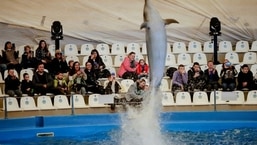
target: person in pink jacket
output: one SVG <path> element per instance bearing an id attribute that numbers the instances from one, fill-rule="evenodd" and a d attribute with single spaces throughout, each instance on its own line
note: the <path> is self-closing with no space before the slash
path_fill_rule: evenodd
<path id="1" fill-rule="evenodd" d="M 135 60 L 135 52 L 130 52 L 127 57 L 126 56 L 122 63 L 119 69 L 118 73 L 119 77 L 123 78 L 124 79 L 130 79 L 137 80 L 138 76 L 137 78 L 136 70 L 137 62 Z"/>

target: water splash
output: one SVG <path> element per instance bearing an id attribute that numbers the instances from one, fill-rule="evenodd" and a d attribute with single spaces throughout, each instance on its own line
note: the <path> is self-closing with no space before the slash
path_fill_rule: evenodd
<path id="1" fill-rule="evenodd" d="M 148 97 L 144 99 L 141 106 L 138 107 L 134 106 L 127 106 L 127 113 L 122 115 L 122 134 L 121 145 L 132 145 L 130 144 L 137 145 L 166 145 L 164 137 L 161 132 L 160 123 L 159 119 L 161 108 L 162 93 L 159 89 L 151 88 L 150 88 L 148 92 Z"/>

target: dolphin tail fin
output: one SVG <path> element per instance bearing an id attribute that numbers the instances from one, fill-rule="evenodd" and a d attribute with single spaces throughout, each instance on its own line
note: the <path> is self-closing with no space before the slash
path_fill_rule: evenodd
<path id="1" fill-rule="evenodd" d="M 167 25 L 171 24 L 172 23 L 179 23 L 177 20 L 173 19 L 164 19 L 164 24 Z"/>

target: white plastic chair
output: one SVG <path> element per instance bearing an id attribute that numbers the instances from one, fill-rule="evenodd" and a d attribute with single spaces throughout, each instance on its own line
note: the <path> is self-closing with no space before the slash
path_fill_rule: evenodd
<path id="1" fill-rule="evenodd" d="M 138 53 L 136 53 L 135 57 L 135 61 L 139 62 L 140 59 L 144 59 L 143 55 Z"/>
<path id="2" fill-rule="evenodd" d="M 170 92 L 163 92 L 162 99 L 162 105 L 165 106 L 174 106 L 175 104 L 173 94 Z"/>
<path id="3" fill-rule="evenodd" d="M 165 66 L 172 66 L 177 64 L 176 61 L 175 55 L 170 53 L 167 53 L 166 57 Z"/>
<path id="4" fill-rule="evenodd" d="M 116 55 L 114 58 L 114 67 L 120 67 L 121 64 L 126 56 L 127 55 Z"/>
<path id="5" fill-rule="evenodd" d="M 228 52 L 232 52 L 233 50 L 232 49 L 232 45 L 230 41 L 221 41 L 219 44 L 219 51 L 218 52 L 224 53 Z"/>
<path id="6" fill-rule="evenodd" d="M 21 97 L 20 102 L 20 106 L 22 107 L 19 107 L 23 110 L 37 110 L 40 108 L 36 107 L 36 106 L 34 98 L 29 96 L 25 96 L 27 97 Z"/>
<path id="7" fill-rule="evenodd" d="M 69 55 L 67 56 L 66 57 L 66 61 L 67 63 L 71 60 L 75 61 L 73 62 L 78 61 L 79 63 L 79 59 L 78 56 L 74 55 Z"/>
<path id="8" fill-rule="evenodd" d="M 47 110 L 56 109 L 53 105 L 52 101 L 50 96 L 38 96 L 37 101 L 37 107 L 41 110 Z"/>
<path id="9" fill-rule="evenodd" d="M 74 108 L 88 108 L 89 106 L 85 104 L 85 101 L 83 95 L 79 94 L 74 94 L 73 97 Z M 70 97 L 70 105 L 72 102 L 72 97 Z"/>
<path id="10" fill-rule="evenodd" d="M 163 78 L 161 82 L 160 89 L 160 90 L 164 92 L 168 92 L 171 91 L 171 87 L 170 89 L 168 80 Z"/>
<path id="11" fill-rule="evenodd" d="M 257 64 L 253 64 L 254 65 L 251 65 L 250 69 L 252 72 L 254 77 L 257 73 Z"/>
<path id="12" fill-rule="evenodd" d="M 32 80 L 33 76 L 34 73 L 32 69 L 22 69 L 20 72 L 20 81 L 22 81 L 24 79 L 23 76 L 24 73 L 28 73 L 29 77 L 29 80 Z"/>
<path id="13" fill-rule="evenodd" d="M 208 100 L 208 96 L 206 92 L 202 91 L 197 91 L 199 92 L 194 92 L 193 97 L 193 105 L 210 105 L 209 101 Z"/>
<path id="14" fill-rule="evenodd" d="M 207 63 L 207 58 L 205 54 L 201 52 L 197 52 L 199 53 L 195 53 L 193 56 L 193 62 L 197 62 L 201 65 L 206 65 Z"/>
<path id="15" fill-rule="evenodd" d="M 193 53 L 202 52 L 202 46 L 200 42 L 198 41 L 190 41 L 188 45 L 188 53 Z"/>
<path id="16" fill-rule="evenodd" d="M 253 41 L 251 47 L 252 48 L 248 51 L 252 51 L 256 52 L 257 50 L 257 41 Z"/>
<path id="17" fill-rule="evenodd" d="M 134 81 L 130 79 L 124 79 L 122 80 L 121 81 L 121 86 L 122 90 L 121 88 L 121 93 L 126 93 L 131 85 L 135 82 Z"/>
<path id="18" fill-rule="evenodd" d="M 89 95 L 88 101 L 89 107 L 106 107 L 109 105 L 102 104 L 99 102 L 99 98 L 100 94 L 93 94 Z"/>
<path id="19" fill-rule="evenodd" d="M 123 43 L 114 43 L 113 45 L 112 43 L 111 51 L 111 55 L 126 54 L 125 51 L 125 47 Z"/>
<path id="20" fill-rule="evenodd" d="M 140 49 L 140 45 L 137 43 L 129 43 L 128 45 L 127 43 L 127 48 L 126 52 L 127 54 L 131 52 L 135 52 L 136 54 L 140 54 L 141 53 Z"/>
<path id="21" fill-rule="evenodd" d="M 215 68 L 217 71 L 219 78 L 220 76 L 220 75 L 222 68 L 222 64 L 219 64 L 215 66 Z"/>
<path id="22" fill-rule="evenodd" d="M 64 54 L 65 56 L 72 55 L 77 56 L 78 54 L 78 49 L 76 45 L 74 44 L 66 44 L 64 48 Z"/>
<path id="23" fill-rule="evenodd" d="M 21 111 L 21 108 L 19 107 L 17 99 L 14 97 L 9 97 L 5 98 L 8 100 L 6 100 L 7 104 L 7 111 Z M 5 102 L 3 98 L 3 110 L 5 110 Z"/>
<path id="24" fill-rule="evenodd" d="M 80 50 L 80 55 L 91 55 L 91 52 L 94 48 L 93 44 L 82 44 Z"/>
<path id="25" fill-rule="evenodd" d="M 208 42 L 204 42 L 203 52 L 206 53 L 213 53 L 214 51 L 214 43 L 211 41 L 206 41 Z"/>
<path id="26" fill-rule="evenodd" d="M 186 53 L 187 52 L 186 48 L 186 44 L 183 42 L 175 42 L 173 45 L 172 49 L 173 51 L 171 52 L 176 53 Z"/>
<path id="27" fill-rule="evenodd" d="M 22 45 L 18 47 L 18 51 L 19 53 L 18 58 L 19 56 L 20 60 L 24 52 L 24 47 L 27 45 Z"/>
<path id="28" fill-rule="evenodd" d="M 103 61 L 106 66 L 113 66 L 113 61 L 111 56 L 109 55 L 101 55 L 101 57 Z"/>
<path id="29" fill-rule="evenodd" d="M 186 53 L 180 53 L 181 54 L 178 54 L 177 58 L 177 62 L 178 66 L 179 64 L 188 65 L 192 65 L 192 62 L 190 54 Z"/>
<path id="30" fill-rule="evenodd" d="M 88 60 L 89 56 L 88 57 L 87 55 L 83 57 L 82 62 L 80 65 L 83 67 L 85 67 L 85 64 Z M 67 61 L 67 63 L 68 63 L 68 62 Z"/>
<path id="31" fill-rule="evenodd" d="M 245 104 L 249 104 L 250 106 L 250 104 L 255 105 L 257 104 L 257 90 L 252 90 L 248 92 L 247 98 Z"/>
<path id="32" fill-rule="evenodd" d="M 97 44 L 96 49 L 99 53 L 99 55 L 110 55 L 110 49 L 108 45 L 104 43 L 100 43 L 102 44 Z"/>
<path id="33" fill-rule="evenodd" d="M 48 49 L 52 57 L 56 56 L 55 55 L 55 50 L 56 52 L 55 47 L 55 45 L 54 44 L 50 44 L 48 47 Z M 34 50 L 35 53 L 37 48 Z M 61 49 L 60 48 L 60 50 L 61 50 Z"/>
<path id="34" fill-rule="evenodd" d="M 188 92 L 178 92 L 176 95 L 176 100 L 175 104 L 178 105 L 192 105 L 190 93 Z"/>
<path id="35" fill-rule="evenodd" d="M 60 109 L 71 108 L 71 106 L 69 105 L 67 97 L 64 95 L 57 95 L 55 96 L 54 97 L 54 107 Z"/>
<path id="36" fill-rule="evenodd" d="M 223 100 L 222 99 L 222 91 L 216 91 L 216 104 L 227 104 L 227 102 Z M 214 96 L 215 94 L 213 90 L 210 95 L 210 104 L 214 105 L 212 104 L 214 104 Z"/>
<path id="37" fill-rule="evenodd" d="M 238 64 L 239 62 L 239 57 L 237 53 L 235 52 L 227 52 L 225 55 L 225 59 L 227 59 L 233 64 Z"/>
<path id="38" fill-rule="evenodd" d="M 248 52 L 244 53 L 244 54 L 242 63 L 245 64 L 255 64 L 257 61 L 257 57 L 255 52 Z"/>
<path id="39" fill-rule="evenodd" d="M 235 52 L 248 52 L 249 50 L 249 42 L 247 41 L 243 41 L 241 40 L 237 42 L 236 45 Z"/>
<path id="40" fill-rule="evenodd" d="M 237 100 L 231 100 L 228 102 L 226 103 L 231 104 L 236 104 L 241 105 L 239 104 L 243 105 L 245 103 L 245 99 L 244 92 L 239 90 L 235 91 L 232 91 L 235 93 L 236 99 Z"/>

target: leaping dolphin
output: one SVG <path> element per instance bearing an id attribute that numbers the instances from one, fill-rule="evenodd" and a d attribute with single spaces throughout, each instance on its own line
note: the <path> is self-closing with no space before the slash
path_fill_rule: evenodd
<path id="1" fill-rule="evenodd" d="M 156 11 L 152 5 L 150 0 L 145 0 L 144 11 L 144 21 L 141 25 L 140 29 L 141 29 L 145 28 L 146 34 L 146 42 L 147 52 L 150 70 L 150 87 L 157 88 L 159 88 L 161 81 L 162 80 L 165 68 L 165 64 L 167 48 L 167 38 L 166 34 L 165 25 L 167 25 L 171 23 L 177 23 L 179 22 L 174 19 L 167 19 L 163 20 L 160 16 L 157 10 Z"/>

